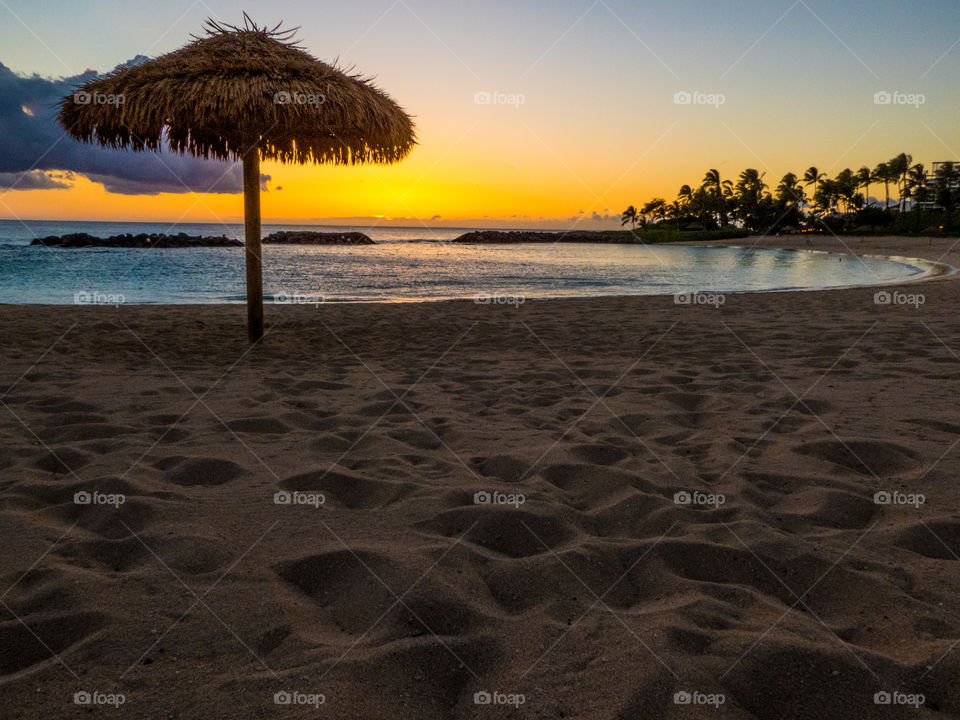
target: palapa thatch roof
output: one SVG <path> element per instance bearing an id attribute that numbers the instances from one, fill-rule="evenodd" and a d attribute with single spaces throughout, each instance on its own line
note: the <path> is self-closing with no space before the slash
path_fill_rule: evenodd
<path id="1" fill-rule="evenodd" d="M 353 75 L 315 59 L 295 43 L 292 30 L 257 27 L 246 15 L 244 28 L 208 21 L 205 37 L 197 37 L 186 47 L 135 66 L 122 68 L 88 83 L 61 101 L 59 120 L 73 138 L 106 146 L 139 150 L 160 150 L 165 136 L 172 150 L 206 158 L 239 159 L 243 151 L 259 141 L 260 157 L 281 162 L 350 164 L 364 162 L 387 163 L 403 159 L 416 143 L 412 120 L 388 95 L 371 84 L 370 79 Z"/>

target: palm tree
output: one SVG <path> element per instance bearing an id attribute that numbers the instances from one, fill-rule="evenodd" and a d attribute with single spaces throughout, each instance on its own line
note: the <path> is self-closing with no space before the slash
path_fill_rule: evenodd
<path id="1" fill-rule="evenodd" d="M 638 219 L 637 209 L 631 204 L 622 214 L 621 226 L 625 225 L 629 222 L 632 230 L 633 230 Z"/>
<path id="2" fill-rule="evenodd" d="M 667 205 L 666 200 L 662 198 L 655 198 L 645 204 L 640 213 L 645 216 L 649 215 L 655 219 L 662 221 L 666 217 Z"/>
<path id="3" fill-rule="evenodd" d="M 815 199 L 819 183 L 826 177 L 826 173 L 821 173 L 815 166 L 811 166 L 805 173 L 803 178 L 805 185 L 805 189 L 807 190 L 812 202 L 815 203 Z M 811 187 L 813 192 L 809 192 Z"/>
<path id="4" fill-rule="evenodd" d="M 885 210 L 889 208 L 889 183 L 891 179 L 891 175 L 889 165 L 886 163 L 879 163 L 872 172 L 872 179 L 876 182 L 880 182 L 884 183 L 885 189 Z"/>
<path id="5" fill-rule="evenodd" d="M 678 200 L 668 204 L 666 208 L 666 217 L 675 220 L 675 228 L 679 229 L 679 221 L 684 213 L 684 209 Z"/>
<path id="6" fill-rule="evenodd" d="M 814 197 L 814 208 L 829 212 L 833 209 L 839 197 L 839 185 L 837 181 L 825 178 L 820 181 L 820 182 Z"/>
<path id="7" fill-rule="evenodd" d="M 706 174 L 703 181 L 702 186 L 709 194 L 711 198 L 714 210 L 719 218 L 721 226 L 728 225 L 727 197 L 728 199 L 733 193 L 731 180 L 722 181 L 718 170 L 714 169 L 709 169 Z"/>
<path id="8" fill-rule="evenodd" d="M 927 190 L 928 174 L 923 164 L 920 163 L 913 166 L 909 171 L 907 184 L 905 193 L 907 197 L 911 197 L 915 200 L 916 221 L 917 230 L 920 230 L 921 220 L 921 204 L 927 200 Z"/>
<path id="9" fill-rule="evenodd" d="M 759 198 L 768 187 L 763 179 L 766 173 L 759 173 L 755 168 L 748 168 L 741 172 L 738 179 L 737 188 L 738 192 L 745 190 L 752 193 Z"/>
<path id="10" fill-rule="evenodd" d="M 805 199 L 804 190 L 797 175 L 789 171 L 781 179 L 775 190 L 775 198 L 777 206 L 776 212 L 780 215 L 775 225 L 784 225 L 795 226 L 800 224 L 801 208 Z"/>
<path id="11" fill-rule="evenodd" d="M 804 199 L 804 194 L 798 176 L 792 172 L 788 172 L 781 180 L 776 189 L 777 199 L 782 205 L 797 204 L 802 203 Z"/>
<path id="12" fill-rule="evenodd" d="M 857 171 L 857 178 L 859 185 L 865 188 L 864 196 L 866 204 L 869 205 L 869 189 L 872 179 L 871 171 L 868 167 L 864 166 Z"/>
<path id="13" fill-rule="evenodd" d="M 898 211 L 903 212 L 905 208 L 905 193 L 908 175 L 912 161 L 912 156 L 905 153 L 901 153 L 887 163 L 891 181 L 895 182 L 898 190 Z"/>
<path id="14" fill-rule="evenodd" d="M 853 204 L 853 199 L 856 194 L 858 185 L 857 175 L 849 168 L 840 172 L 835 181 L 837 197 L 842 200 L 848 213 Z"/>
<path id="15" fill-rule="evenodd" d="M 702 224 L 709 224 L 709 222 L 717 222 L 713 212 L 713 203 L 712 198 L 707 189 L 702 186 L 694 190 L 692 198 L 688 210 L 691 215 L 695 215 Z"/>
<path id="16" fill-rule="evenodd" d="M 760 225 L 759 212 L 761 204 L 769 195 L 766 191 L 768 187 L 764 180 L 765 173 L 761 174 L 755 168 L 749 168 L 740 173 L 735 189 L 736 213 L 740 220 L 748 227 L 755 229 Z"/>
<path id="17" fill-rule="evenodd" d="M 692 203 L 693 197 L 693 191 L 690 185 L 684 184 L 678 192 L 677 199 L 682 206 L 687 207 Z"/>

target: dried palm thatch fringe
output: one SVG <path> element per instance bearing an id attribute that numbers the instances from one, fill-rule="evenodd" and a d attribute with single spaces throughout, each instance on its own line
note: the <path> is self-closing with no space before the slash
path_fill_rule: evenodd
<path id="1" fill-rule="evenodd" d="M 258 27 L 246 15 L 243 28 L 207 20 L 205 37 L 196 37 L 186 47 L 136 66 L 123 68 L 86 84 L 60 102 L 59 121 L 75 139 L 109 147 L 159 151 L 165 139 L 173 151 L 222 160 L 240 159 L 246 150 L 258 145 L 261 159 L 292 163 L 393 163 L 405 157 L 416 143 L 413 120 L 385 93 L 366 79 L 319 61 L 303 50 L 293 38 L 296 29 Z M 123 102 L 101 102 L 111 96 Z M 278 98 L 289 98 L 292 102 L 278 102 Z"/>

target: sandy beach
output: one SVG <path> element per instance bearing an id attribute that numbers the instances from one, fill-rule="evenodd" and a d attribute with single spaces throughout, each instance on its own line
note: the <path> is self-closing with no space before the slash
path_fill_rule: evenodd
<path id="1" fill-rule="evenodd" d="M 248 347 L 243 306 L 0 307 L 0 527 L 0 647 L 3 718 L 108 717 L 120 693 L 119 718 L 366 718 L 921 718 L 960 717 L 960 449 L 960 283 L 947 277 L 903 286 L 893 304 L 875 304 L 877 288 L 726 296 L 722 306 L 677 306 L 672 297 L 531 301 L 518 306 L 467 303 L 267 306 L 265 340 Z M 955 239 L 843 238 L 853 252 L 923 257 L 960 267 Z M 738 242 L 806 249 L 804 236 Z M 812 247 L 846 252 L 836 238 L 816 238 Z M 75 693 L 90 693 L 91 705 L 74 704 Z"/>

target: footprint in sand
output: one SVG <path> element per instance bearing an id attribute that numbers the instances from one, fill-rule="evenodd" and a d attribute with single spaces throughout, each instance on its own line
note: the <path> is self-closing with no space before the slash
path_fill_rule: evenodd
<path id="1" fill-rule="evenodd" d="M 541 515 L 511 506 L 490 506 L 484 505 L 458 508 L 442 512 L 418 526 L 448 537 L 461 537 L 466 533 L 463 541 L 480 546 L 499 554 L 515 558 L 525 557 L 554 551 L 576 538 L 580 534 L 573 526 L 560 518 Z"/>
<path id="2" fill-rule="evenodd" d="M 282 422 L 274 418 L 264 417 L 262 418 L 245 418 L 227 422 L 227 426 L 234 432 L 257 434 L 283 434 L 289 432 L 289 427 Z"/>
<path id="3" fill-rule="evenodd" d="M 13 618 L 0 622 L 0 647 L 5 648 L 0 655 L 0 675 L 7 676 L 59 663 L 51 654 L 64 655 L 73 651 L 96 634 L 109 623 L 107 616 L 97 612 L 58 612 L 51 614 L 48 610 L 40 618 L 18 613 L 19 619 Z M 8 610 L 2 613 L 9 615 Z"/>
<path id="4" fill-rule="evenodd" d="M 494 456 L 478 456 L 470 459 L 470 463 L 480 474 L 507 482 L 516 482 L 531 469 L 531 463 L 517 457 L 509 455 L 496 455 Z"/>
<path id="5" fill-rule="evenodd" d="M 364 549 L 349 550 L 334 550 L 276 564 L 273 569 L 281 579 L 314 602 L 322 611 L 320 624 L 314 622 L 303 630 L 309 634 L 328 635 L 332 631 L 353 636 L 363 636 L 373 646 L 407 638 L 436 634 L 452 637 L 470 635 L 482 620 L 472 601 L 461 597 L 454 588 L 446 586 L 432 576 L 420 577 L 429 564 L 426 560 L 422 569 L 410 565 L 409 561 L 399 562 L 383 553 Z M 400 593 L 408 590 L 401 605 L 396 603 L 393 592 Z M 421 622 L 421 617 L 430 626 L 428 631 Z"/>
<path id="6" fill-rule="evenodd" d="M 892 544 L 931 559 L 955 562 L 960 561 L 960 521 L 943 520 L 924 523 L 918 523 L 896 531 L 892 539 Z"/>
<path id="7" fill-rule="evenodd" d="M 591 464 L 606 466 L 614 464 L 630 456 L 630 453 L 622 448 L 613 445 L 597 444 L 586 444 L 574 446 L 570 449 L 570 453 L 579 459 Z"/>
<path id="8" fill-rule="evenodd" d="M 897 475 L 918 469 L 921 465 L 919 455 L 912 450 L 892 442 L 868 439 L 842 441 L 829 440 L 806 443 L 794 448 L 794 452 L 826 461 L 845 469 L 866 475 L 885 477 Z"/>
<path id="9" fill-rule="evenodd" d="M 33 467 L 42 471 L 54 474 L 67 474 L 78 470 L 86 466 L 90 461 L 89 454 L 82 451 L 67 447 L 54 447 L 41 453 L 33 463 Z"/>
<path id="10" fill-rule="evenodd" d="M 212 457 L 197 457 L 169 456 L 154 463 L 154 467 L 165 472 L 168 480 L 174 484 L 186 486 L 215 486 L 224 484 L 235 480 L 246 472 L 242 467 L 231 461 Z"/>

